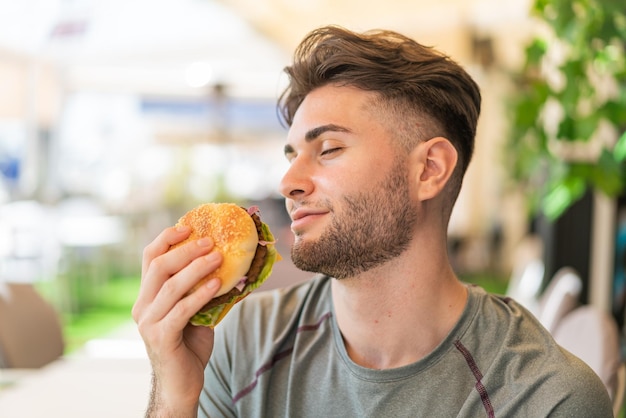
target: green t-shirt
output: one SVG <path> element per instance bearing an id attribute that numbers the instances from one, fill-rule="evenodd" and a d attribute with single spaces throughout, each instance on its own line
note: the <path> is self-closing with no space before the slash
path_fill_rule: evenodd
<path id="1" fill-rule="evenodd" d="M 468 285 L 468 301 L 461 317 L 449 334 L 434 351 L 416 363 L 395 369 L 375 370 L 358 366 L 348 356 L 334 317 L 329 277 L 318 276 L 310 281 L 288 288 L 256 293 L 239 303 L 216 329 L 215 348 L 205 374 L 205 387 L 200 398 L 199 416 L 220 417 L 342 417 L 589 417 L 613 417 L 608 393 L 599 379 L 587 365 L 558 346 L 550 335 L 529 312 L 510 299 L 489 294 L 479 287 Z"/>

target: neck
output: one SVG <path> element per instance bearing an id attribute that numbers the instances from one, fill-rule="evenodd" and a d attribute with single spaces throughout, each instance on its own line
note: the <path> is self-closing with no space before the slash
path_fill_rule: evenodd
<path id="1" fill-rule="evenodd" d="M 400 367 L 417 361 L 427 355 L 444 339 L 461 316 L 467 297 L 466 288 L 456 277 L 445 256 L 443 261 L 434 259 L 432 254 L 422 254 L 422 259 L 410 251 L 380 267 L 353 278 L 332 281 L 332 291 L 337 319 L 349 356 L 358 364 L 365 367 L 380 369 Z"/>

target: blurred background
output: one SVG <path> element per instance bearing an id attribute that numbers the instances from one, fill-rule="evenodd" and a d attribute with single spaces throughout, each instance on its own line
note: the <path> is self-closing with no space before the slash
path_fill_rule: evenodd
<path id="1" fill-rule="evenodd" d="M 287 165 L 281 153 L 286 131 L 278 122 L 275 103 L 286 82 L 281 71 L 289 63 L 292 51 L 307 32 L 323 24 L 338 24 L 356 30 L 383 28 L 397 30 L 450 55 L 470 72 L 481 86 L 484 103 L 477 136 L 476 151 L 450 224 L 450 252 L 460 277 L 500 293 L 512 293 L 536 301 L 562 267 L 572 268 L 581 281 L 576 303 L 594 305 L 623 325 L 624 249 L 625 243 L 624 160 L 626 156 L 626 68 L 624 61 L 625 7 L 620 1 L 500 0 L 395 0 L 368 3 L 352 0 L 26 0 L 17 2 L 0 2 L 0 284 L 30 284 L 60 314 L 66 354 L 130 319 L 130 309 L 137 293 L 142 248 L 187 210 L 204 201 L 231 201 L 260 207 L 263 217 L 276 233 L 283 258 L 264 288 L 278 287 L 308 278 L 289 263 L 289 223 L 276 187 Z M 535 280 L 520 293 L 519 280 L 532 269 Z"/>

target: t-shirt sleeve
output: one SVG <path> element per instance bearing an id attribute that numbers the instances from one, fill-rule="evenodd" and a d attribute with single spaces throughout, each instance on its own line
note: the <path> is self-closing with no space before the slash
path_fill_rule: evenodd
<path id="1" fill-rule="evenodd" d="M 554 418 L 561 417 L 579 417 L 608 418 L 613 417 L 612 405 L 607 388 L 603 385 L 601 381 L 592 369 L 576 357 L 568 353 L 570 357 L 570 363 L 571 367 L 569 371 L 563 373 L 564 378 L 560 384 L 568 387 L 567 390 L 568 395 L 555 405 L 549 416 Z"/>

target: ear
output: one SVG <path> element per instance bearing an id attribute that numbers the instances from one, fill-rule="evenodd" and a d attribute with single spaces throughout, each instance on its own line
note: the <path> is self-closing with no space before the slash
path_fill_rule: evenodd
<path id="1" fill-rule="evenodd" d="M 416 190 L 418 200 L 423 201 L 431 199 L 439 195 L 445 187 L 453 172 L 456 166 L 458 158 L 458 154 L 455 148 L 448 139 L 441 137 L 435 137 L 418 145 L 411 154 L 413 166 L 416 170 L 413 177 L 417 184 Z"/>

